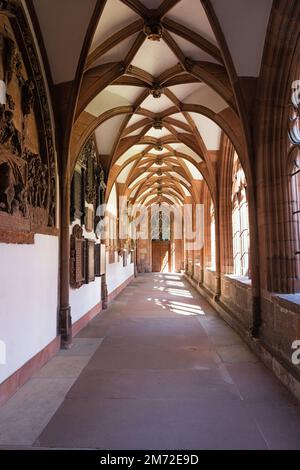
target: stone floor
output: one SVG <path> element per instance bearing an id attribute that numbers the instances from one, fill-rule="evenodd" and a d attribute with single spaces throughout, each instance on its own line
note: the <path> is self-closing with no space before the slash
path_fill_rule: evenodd
<path id="1" fill-rule="evenodd" d="M 207 303 L 181 276 L 170 274 L 148 274 L 139 277 L 120 294 L 107 310 L 93 320 L 75 339 L 72 348 L 57 355 L 0 409 L 0 448 L 69 448 L 130 449 L 300 449 L 300 407 L 289 393 L 253 354 L 242 341 L 217 315 Z"/>

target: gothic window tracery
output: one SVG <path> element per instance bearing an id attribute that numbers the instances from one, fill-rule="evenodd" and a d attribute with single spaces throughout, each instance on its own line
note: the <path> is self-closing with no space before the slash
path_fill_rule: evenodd
<path id="1" fill-rule="evenodd" d="M 152 217 L 152 225 L 151 229 L 152 233 L 151 240 L 169 241 L 171 237 L 170 226 L 170 213 L 169 208 L 162 207 L 161 205 L 160 209 L 155 211 Z"/>
<path id="2" fill-rule="evenodd" d="M 233 170 L 232 193 L 232 217 L 233 239 L 233 258 L 234 274 L 240 276 L 249 276 L 249 220 L 247 194 L 247 184 L 245 174 L 237 154 L 234 156 Z"/>
<path id="3" fill-rule="evenodd" d="M 300 152 L 298 147 L 293 147 L 291 155 L 291 170 L 290 175 L 291 181 L 291 201 L 292 219 L 294 227 L 294 239 L 295 237 L 294 249 L 296 257 L 296 275 L 298 279 L 300 276 L 300 198 Z"/>
<path id="4" fill-rule="evenodd" d="M 214 270 L 216 269 L 216 246 L 215 227 L 215 210 L 213 202 L 211 202 L 210 213 L 210 231 L 211 251 L 211 269 Z"/>
<path id="5" fill-rule="evenodd" d="M 300 127 L 299 129 L 300 110 L 299 82 L 294 82 L 292 89 L 293 89 L 289 111 L 288 131 L 289 143 L 288 161 L 290 170 L 289 172 L 290 178 L 291 207 L 294 237 L 294 250 L 296 257 L 296 275 L 298 279 L 300 276 L 300 198 Z"/>

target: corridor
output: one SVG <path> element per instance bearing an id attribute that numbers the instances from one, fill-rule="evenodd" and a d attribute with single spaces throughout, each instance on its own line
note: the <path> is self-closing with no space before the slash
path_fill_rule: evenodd
<path id="1" fill-rule="evenodd" d="M 207 303 L 182 276 L 173 274 L 144 274 L 135 279 L 110 305 L 107 311 L 101 313 L 75 338 L 69 350 L 60 352 L 0 409 L 0 448 L 29 448 L 148 449 L 300 449 L 300 409 L 289 393 L 249 350 L 242 341 L 217 315 Z"/>

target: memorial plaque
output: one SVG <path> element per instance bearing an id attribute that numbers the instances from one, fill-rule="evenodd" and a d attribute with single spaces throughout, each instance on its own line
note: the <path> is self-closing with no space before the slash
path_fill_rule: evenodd
<path id="1" fill-rule="evenodd" d="M 81 171 L 79 171 L 75 170 L 72 182 L 71 195 L 71 219 L 72 221 L 76 219 L 77 219 L 81 220 L 84 210 L 83 188 L 82 179 L 82 175 Z"/>
<path id="2" fill-rule="evenodd" d="M 106 272 L 106 248 L 105 244 L 102 243 L 100 246 L 101 246 L 101 275 L 104 275 Z"/>
<path id="3" fill-rule="evenodd" d="M 85 227 L 87 232 L 93 232 L 94 228 L 94 211 L 90 207 L 86 207 L 85 210 Z"/>
<path id="4" fill-rule="evenodd" d="M 85 281 L 86 272 L 85 251 L 85 241 L 83 235 L 82 228 L 78 224 L 73 227 L 71 238 L 70 249 L 70 283 L 73 288 L 80 288 Z"/>
<path id="5" fill-rule="evenodd" d="M 101 275 L 101 244 L 96 244 L 95 247 L 95 277 L 100 277 Z"/>
<path id="6" fill-rule="evenodd" d="M 84 239 L 79 239 L 75 241 L 76 252 L 75 250 L 75 264 L 76 262 L 75 269 L 75 280 L 77 284 L 81 283 L 85 280 L 84 265 Z"/>
<path id="7" fill-rule="evenodd" d="M 93 240 L 86 240 L 86 283 L 93 282 L 95 279 L 95 241 Z"/>

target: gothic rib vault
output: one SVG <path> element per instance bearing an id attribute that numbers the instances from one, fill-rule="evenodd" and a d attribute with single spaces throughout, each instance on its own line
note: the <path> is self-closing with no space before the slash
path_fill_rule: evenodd
<path id="1" fill-rule="evenodd" d="M 197 1 L 170 1 L 158 2 L 118 1 L 114 0 L 106 3 L 95 32 L 87 59 L 79 96 L 71 144 L 71 170 L 75 163 L 74 159 L 90 134 L 95 132 L 99 153 L 109 175 L 107 196 L 116 181 L 127 186 L 127 194 L 134 202 L 155 203 L 162 199 L 157 193 L 157 187 L 162 188 L 162 196 L 166 202 L 181 204 L 185 196 L 198 201 L 190 181 L 205 180 L 215 202 L 216 199 L 216 176 L 214 168 L 220 147 L 221 131 L 225 132 L 233 143 L 242 161 L 246 159 L 242 125 L 224 53 L 212 28 L 204 7 Z M 148 5 L 157 9 L 147 9 Z"/>
<path id="2" fill-rule="evenodd" d="M 12 299 L 7 297 L 11 318 L 8 323 L 7 338 L 13 338 L 32 322 L 36 328 L 28 327 L 26 356 L 12 349 L 14 360 L 5 376 L 6 380 L 52 340 L 57 332 L 63 347 L 68 346 L 85 316 L 103 300 L 99 277 L 111 280 L 107 295 L 120 290 L 138 267 L 132 254 L 136 247 L 130 238 L 123 244 L 96 233 L 96 209 L 100 204 L 95 196 L 101 179 L 101 199 L 108 203 L 112 194 L 126 196 L 130 201 L 149 208 L 158 203 L 178 206 L 199 203 L 205 206 L 205 242 L 202 250 L 188 250 L 183 247 L 180 254 L 186 274 L 210 299 L 215 308 L 226 309 L 227 318 L 251 345 L 256 345 L 264 359 L 299 396 L 299 367 L 291 365 L 291 344 L 300 332 L 298 304 L 293 295 L 298 292 L 300 283 L 298 198 L 292 188 L 291 173 L 300 150 L 296 133 L 288 134 L 288 123 L 298 128 L 299 103 L 291 101 L 292 86 L 299 78 L 299 30 L 300 4 L 297 0 L 4 0 L 0 4 L 0 16 L 5 19 L 1 37 L 0 91 L 9 91 L 1 102 L 2 134 L 0 145 L 13 145 L 10 156 L 1 152 L 2 170 L 1 219 L 8 223 L 0 229 L 0 241 L 9 266 L 17 259 L 19 273 L 28 273 L 28 261 L 44 259 L 48 252 L 43 271 L 48 277 L 42 285 L 40 264 L 35 266 L 23 287 L 26 299 L 32 301 L 26 319 L 19 317 L 19 305 L 11 306 Z M 72 250 L 75 241 L 82 241 L 83 251 L 94 241 L 98 252 L 103 248 L 104 274 L 87 276 L 82 262 L 82 280 L 74 287 L 70 271 L 76 250 Z M 93 161 L 97 162 L 97 184 L 86 175 L 80 180 L 82 168 L 89 174 L 93 165 L 80 168 L 80 156 L 89 143 L 93 143 Z M 6 45 L 16 43 L 24 60 L 22 79 L 8 80 L 7 65 L 19 67 Z M 235 269 L 235 240 L 246 226 L 247 249 L 240 248 L 240 258 L 247 256 L 246 268 L 242 273 Z M 47 316 L 40 315 L 42 297 L 48 301 L 47 323 L 51 323 L 40 343 L 33 336 Z M 79 176 L 77 192 L 81 215 L 73 218 L 74 169 Z M 14 139 L 18 136 L 31 153 L 20 161 Z M 120 211 L 115 203 L 112 223 L 116 234 Z M 33 191 L 23 191 L 27 162 L 29 169 L 28 182 Z M 9 180 L 7 167 L 17 170 L 18 178 Z M 26 293 L 32 286 L 40 289 L 39 295 L 30 297 Z M 15 274 L 3 272 L 3 278 L 14 283 Z M 7 188 L 14 186 L 15 197 L 10 202 Z M 30 164 L 34 156 L 39 164 L 36 171 Z M 12 244 L 29 245 L 25 248 L 12 249 Z M 24 24 L 16 14 L 16 6 L 24 18 Z M 241 218 L 248 221 L 234 230 Z M 234 225 L 233 208 L 239 217 Z M 246 203 L 240 218 L 241 201 Z M 251 277 L 243 281 L 244 272 Z M 151 242 L 144 250 L 151 251 Z M 291 139 L 296 146 L 291 150 Z"/>
<path id="3" fill-rule="evenodd" d="M 220 0 L 168 0 L 158 1 L 119 0 L 75 2 L 65 1 L 63 6 L 58 0 L 48 5 L 37 0 L 30 0 L 26 3 L 39 24 L 41 43 L 48 60 L 48 70 L 56 104 L 59 110 L 58 149 L 61 170 L 62 220 L 61 252 L 69 251 L 68 229 L 70 185 L 77 158 L 86 141 L 94 132 L 98 145 L 98 150 L 107 178 L 106 201 L 115 183 L 123 185 L 123 193 L 131 199 L 147 206 L 159 202 L 182 204 L 186 197 L 193 203 L 205 198 L 205 190 L 199 192 L 199 187 L 207 188 L 215 206 L 216 232 L 221 222 L 218 203 L 222 196 L 216 168 L 223 165 L 220 159 L 227 138 L 238 154 L 246 175 L 249 200 L 250 245 L 256 247 L 258 236 L 256 210 L 251 113 L 263 56 L 272 1 L 239 4 L 236 0 L 225 3 Z M 256 257 L 251 257 L 251 267 L 254 325 L 259 324 L 259 265 Z M 68 259 L 62 259 L 61 274 L 65 288 L 61 290 L 61 310 L 63 318 L 69 311 L 68 284 L 69 270 Z M 218 294 L 220 294 L 221 246 L 217 242 L 216 251 Z M 239 22 L 235 21 L 233 10 L 239 15 Z M 56 16 L 55 5 L 61 14 Z M 53 26 L 57 34 L 52 36 Z"/>

